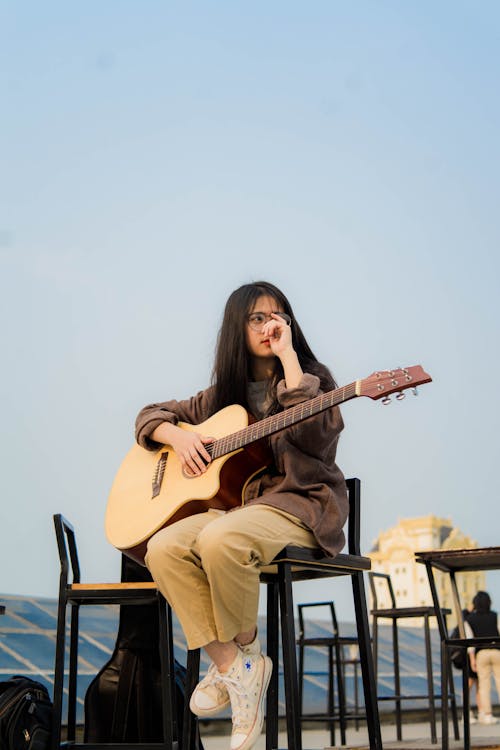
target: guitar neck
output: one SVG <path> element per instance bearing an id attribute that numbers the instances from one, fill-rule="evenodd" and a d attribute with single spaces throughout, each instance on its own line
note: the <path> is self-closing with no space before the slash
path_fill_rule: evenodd
<path id="1" fill-rule="evenodd" d="M 352 399 L 359 395 L 356 391 L 357 381 L 347 385 L 320 395 L 289 408 L 277 414 L 269 416 L 246 427 L 241 430 L 214 441 L 209 451 L 213 459 L 220 457 L 282 430 L 336 405 Z"/>

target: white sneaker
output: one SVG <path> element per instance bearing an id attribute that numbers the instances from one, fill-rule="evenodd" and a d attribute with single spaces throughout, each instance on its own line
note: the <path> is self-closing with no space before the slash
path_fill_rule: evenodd
<path id="1" fill-rule="evenodd" d="M 248 644 L 244 645 L 237 644 L 240 650 L 246 655 L 252 655 L 256 656 L 261 654 L 261 645 L 257 635 L 256 635 L 253 641 Z"/>
<path id="2" fill-rule="evenodd" d="M 191 712 L 200 717 L 210 717 L 216 715 L 226 709 L 230 704 L 230 698 L 226 687 L 216 666 L 212 663 L 209 668 L 205 677 L 200 681 L 191 695 L 190 706 Z M 258 656 L 261 652 L 261 646 L 257 636 L 251 643 L 244 646 L 239 647 L 243 654 Z"/>
<path id="3" fill-rule="evenodd" d="M 476 724 L 478 720 L 472 711 L 470 711 L 469 714 L 469 724 Z"/>
<path id="4" fill-rule="evenodd" d="M 198 684 L 191 695 L 190 706 L 191 712 L 200 717 L 209 717 L 219 713 L 229 706 L 230 702 L 229 696 L 220 674 L 213 662 L 210 666 L 206 675 Z"/>
<path id="5" fill-rule="evenodd" d="M 480 724 L 489 725 L 497 724 L 498 723 L 498 719 L 491 714 L 485 714 L 480 712 L 478 715 L 478 720 Z"/>
<path id="6" fill-rule="evenodd" d="M 250 750 L 257 740 L 262 730 L 264 718 L 264 701 L 272 670 L 272 662 L 270 658 L 261 654 L 257 655 L 247 655 L 239 653 L 229 671 L 221 676 L 228 691 L 231 702 L 233 727 L 230 746 L 230 750 Z"/>

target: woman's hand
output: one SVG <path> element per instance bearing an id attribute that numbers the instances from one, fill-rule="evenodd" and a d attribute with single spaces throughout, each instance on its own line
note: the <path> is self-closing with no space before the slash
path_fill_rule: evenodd
<path id="1" fill-rule="evenodd" d="M 282 364 L 287 388 L 293 388 L 298 386 L 301 380 L 303 373 L 295 350 L 293 346 L 291 328 L 284 319 L 275 313 L 271 313 L 273 319 L 264 324 L 263 329 L 263 334 L 269 337 L 271 351 L 280 359 Z"/>
<path id="2" fill-rule="evenodd" d="M 265 323 L 262 329 L 262 334 L 269 339 L 271 351 L 277 356 L 281 358 L 282 354 L 293 349 L 291 330 L 290 326 L 279 314 L 271 313 L 272 319 Z"/>
<path id="3" fill-rule="evenodd" d="M 156 441 L 165 444 L 171 445 L 178 457 L 181 463 L 183 472 L 188 476 L 193 477 L 198 476 L 205 472 L 209 463 L 211 462 L 211 457 L 204 445 L 213 442 L 214 438 L 202 436 L 199 433 L 180 428 L 168 422 L 162 422 L 154 431 L 151 437 Z"/>
<path id="4" fill-rule="evenodd" d="M 171 442 L 172 446 L 180 460 L 184 473 L 189 476 L 199 476 L 207 470 L 207 465 L 211 462 L 211 457 L 204 446 L 213 441 L 213 438 L 203 436 L 198 433 L 180 429 Z"/>

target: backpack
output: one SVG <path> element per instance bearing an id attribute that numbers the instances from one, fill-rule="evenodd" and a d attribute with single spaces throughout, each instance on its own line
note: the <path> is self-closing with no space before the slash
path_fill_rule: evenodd
<path id="1" fill-rule="evenodd" d="M 14 676 L 0 684 L 0 750 L 46 750 L 49 744 L 52 722 L 52 704 L 46 686 L 27 677 L 19 676 Z"/>

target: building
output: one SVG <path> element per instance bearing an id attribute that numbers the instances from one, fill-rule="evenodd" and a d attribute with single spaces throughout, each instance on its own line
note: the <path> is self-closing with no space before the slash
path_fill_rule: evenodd
<path id="1" fill-rule="evenodd" d="M 386 531 L 380 533 L 372 549 L 368 554 L 372 562 L 372 570 L 390 575 L 398 606 L 413 606 L 432 605 L 432 599 L 425 566 L 415 563 L 414 552 L 435 549 L 450 549 L 477 548 L 477 542 L 454 527 L 450 519 L 439 518 L 433 515 L 416 518 L 399 520 L 395 526 Z M 465 606 L 469 605 L 475 593 L 486 588 L 486 576 L 483 571 L 457 574 L 457 583 L 461 600 Z M 442 606 L 453 610 L 451 591 L 448 577 L 435 570 L 435 578 Z M 384 582 L 375 580 L 377 587 L 378 606 L 382 608 L 392 606 Z M 421 626 L 421 620 L 409 620 L 407 625 Z M 448 621 L 452 627 L 456 621 L 453 614 Z"/>

